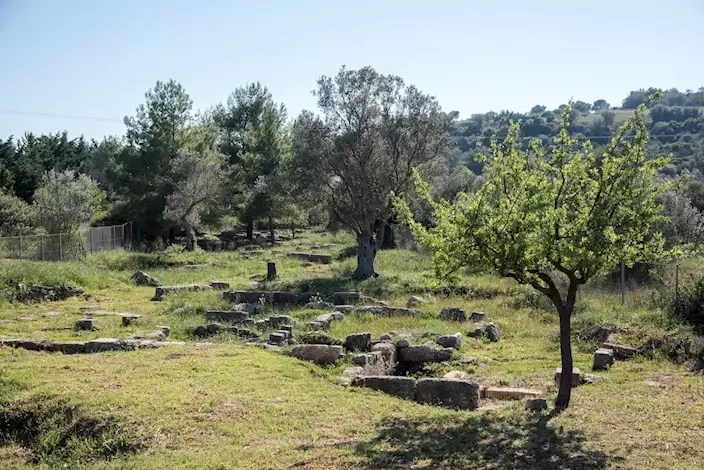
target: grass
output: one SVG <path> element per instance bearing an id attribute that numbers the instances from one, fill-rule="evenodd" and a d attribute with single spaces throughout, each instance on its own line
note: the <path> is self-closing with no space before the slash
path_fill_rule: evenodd
<path id="1" fill-rule="evenodd" d="M 444 305 L 484 311 L 502 328 L 502 341 L 495 343 L 466 339 L 456 356 L 475 359 L 428 367 L 424 374 L 439 377 L 451 370 L 465 370 L 484 385 L 506 385 L 537 388 L 554 398 L 553 370 L 559 363 L 556 316 L 528 289 L 491 276 L 467 274 L 462 283 L 473 287 L 468 296 L 435 296 L 430 293 L 432 268 L 424 256 L 400 249 L 380 253 L 377 270 L 385 276 L 360 283 L 348 279 L 355 259 L 345 259 L 329 265 L 311 265 L 285 256 L 288 251 L 309 251 L 313 245 L 338 244 L 318 251 L 338 255 L 352 243 L 350 236 L 307 232 L 303 238 L 264 248 L 263 253 L 142 254 L 122 252 L 102 253 L 79 263 L 1 263 L 0 286 L 8 281 L 50 284 L 60 282 L 84 286 L 92 298 L 40 304 L 0 303 L 0 335 L 62 340 L 137 335 L 152 331 L 157 324 L 170 325 L 173 339 L 187 341 L 187 346 L 157 350 L 70 356 L 0 348 L 0 459 L 2 468 L 52 468 L 247 469 L 301 468 L 310 469 L 434 468 L 449 469 L 643 469 L 697 469 L 704 460 L 704 379 L 659 356 L 618 363 L 609 372 L 595 373 L 602 381 L 574 389 L 572 406 L 562 414 L 528 413 L 520 403 L 504 403 L 493 411 L 455 412 L 405 401 L 372 391 L 341 386 L 340 374 L 350 361 L 327 369 L 244 344 L 227 334 L 212 337 L 213 347 L 196 346 L 191 329 L 204 323 L 204 309 L 226 307 L 217 291 L 167 296 L 163 302 L 150 302 L 155 289 L 131 285 L 129 278 L 135 269 L 143 269 L 166 284 L 206 282 L 222 278 L 236 288 L 302 288 L 327 292 L 358 289 L 396 305 L 404 305 L 411 292 L 426 297 L 419 316 L 385 317 L 350 314 L 328 332 L 337 339 L 359 331 L 410 333 L 419 345 L 434 338 L 423 334 L 465 332 L 472 326 L 438 320 L 437 313 Z M 639 346 L 650 334 L 687 331 L 634 293 L 622 308 L 616 292 L 593 288 L 582 293 L 574 330 L 607 323 L 621 327 L 619 340 Z M 86 305 L 105 311 L 143 314 L 133 326 L 122 328 L 119 317 L 96 316 L 100 332 L 78 332 L 70 328 Z M 588 372 L 594 341 L 575 343 L 575 365 Z M 26 416 L 45 425 L 25 426 L 21 436 L 2 429 L 9 417 Z M 280 280 L 263 285 L 251 277 L 266 274 L 266 260 L 276 260 Z M 295 308 L 282 310 L 301 323 L 322 312 Z M 186 270 L 175 263 L 215 263 L 212 267 Z M 172 313 L 186 304 L 195 308 L 192 312 Z"/>

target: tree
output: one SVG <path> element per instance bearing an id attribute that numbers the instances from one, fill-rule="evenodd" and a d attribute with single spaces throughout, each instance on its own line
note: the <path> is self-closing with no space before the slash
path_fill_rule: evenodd
<path id="1" fill-rule="evenodd" d="M 579 287 L 597 274 L 606 272 L 623 259 L 628 264 L 658 254 L 662 248 L 662 236 L 650 230 L 652 225 L 661 219 L 661 209 L 656 199 L 667 187 L 655 184 L 658 171 L 667 161 L 662 158 L 646 159 L 644 150 L 648 137 L 642 104 L 601 153 L 599 159 L 589 144 L 579 145 L 568 133 L 570 106 L 562 113 L 562 128 L 552 151 L 546 151 L 540 141 L 534 141 L 528 150 L 519 149 L 519 127 L 515 123 L 503 143 L 493 139 L 484 174 L 486 182 L 473 196 L 463 195 L 454 204 L 447 202 L 434 203 L 435 226 L 428 229 L 417 223 L 403 201 L 396 201 L 400 216 L 409 223 L 418 241 L 433 249 L 436 274 L 440 277 L 452 277 L 464 266 L 478 266 L 531 286 L 550 299 L 559 317 L 562 376 L 556 401 L 556 407 L 568 407 L 571 394 L 571 373 L 573 366 L 571 346 L 571 320 Z M 431 201 L 428 186 L 419 180 L 420 191 Z M 633 141 L 626 137 L 633 132 Z"/>
<path id="2" fill-rule="evenodd" d="M 318 117 L 307 111 L 302 113 L 294 124 L 293 152 L 296 163 L 307 174 L 306 181 L 323 190 L 334 216 L 356 234 L 358 248 L 355 278 L 364 279 L 377 276 L 374 266 L 377 251 L 383 241 L 383 234 L 391 209 L 389 197 L 390 193 L 403 194 L 411 183 L 413 167 L 426 164 L 443 155 L 449 147 L 449 137 L 446 133 L 451 120 L 434 98 L 421 92 L 415 86 L 407 86 L 399 76 L 378 74 L 371 66 L 352 71 L 343 67 L 335 78 L 323 76 L 318 81 L 318 88 L 315 93 L 322 116 Z"/>
<path id="3" fill-rule="evenodd" d="M 661 194 L 660 201 L 663 206 L 663 213 L 667 219 L 655 225 L 654 230 L 662 233 L 666 248 L 671 248 L 681 245 L 691 244 L 698 245 L 704 242 L 704 215 L 696 208 L 692 206 L 691 201 L 686 195 L 680 194 L 674 191 L 669 191 Z"/>
<path id="4" fill-rule="evenodd" d="M 595 112 L 599 111 L 603 109 L 607 109 L 611 106 L 606 100 L 602 99 L 599 99 L 593 102 L 592 108 Z"/>
<path id="5" fill-rule="evenodd" d="M 69 170 L 61 172 L 51 170 L 43 176 L 40 186 L 35 193 L 33 207 L 37 224 L 51 234 L 58 233 L 73 233 L 81 227 L 90 223 L 92 218 L 104 199 L 104 194 L 98 187 L 97 183 L 88 176 Z"/>
<path id="6" fill-rule="evenodd" d="M 173 80 L 166 82 L 158 81 L 153 89 L 148 90 L 145 95 L 145 102 L 137 107 L 135 116 L 125 118 L 127 146 L 117 155 L 117 184 L 120 188 L 121 210 L 124 221 L 134 220 L 147 235 L 154 236 L 163 234 L 165 227 L 163 216 L 167 196 L 173 192 L 174 182 L 171 174 L 172 162 L 179 154 L 184 145 L 184 135 L 191 120 L 192 101 L 182 86 Z"/>
<path id="7" fill-rule="evenodd" d="M 186 249 L 190 251 L 194 250 L 196 242 L 195 229 L 200 223 L 200 214 L 205 205 L 219 192 L 221 165 L 222 161 L 219 155 L 210 155 L 202 156 L 196 152 L 185 152 L 172 161 L 172 173 L 177 182 L 174 191 L 167 197 L 164 218 L 182 225 L 186 230 L 187 238 Z"/>
<path id="8" fill-rule="evenodd" d="M 31 228 L 31 215 L 30 206 L 22 199 L 15 196 L 0 188 L 0 236 L 13 236 L 22 235 L 30 232 Z"/>
<path id="9" fill-rule="evenodd" d="M 273 195 L 260 191 L 268 185 L 262 185 L 263 179 L 275 174 L 283 158 L 290 148 L 289 136 L 286 121 L 287 116 L 285 106 L 275 103 L 269 90 L 258 82 L 236 89 L 228 99 L 226 105 L 220 105 L 214 112 L 214 120 L 220 131 L 220 151 L 227 156 L 231 185 L 239 207 L 239 215 L 247 225 L 247 238 L 252 238 L 254 220 L 262 217 L 271 219 L 275 203 Z"/>
<path id="10" fill-rule="evenodd" d="M 546 106 L 542 105 L 536 105 L 532 107 L 530 111 L 530 114 L 535 114 L 539 115 L 546 111 Z"/>

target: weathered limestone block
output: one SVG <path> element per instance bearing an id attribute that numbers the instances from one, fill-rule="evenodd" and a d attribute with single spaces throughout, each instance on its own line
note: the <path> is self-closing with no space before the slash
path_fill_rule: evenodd
<path id="1" fill-rule="evenodd" d="M 457 307 L 445 307 L 441 309 L 439 316 L 440 320 L 463 322 L 467 321 L 467 317 L 465 312 L 463 308 Z"/>
<path id="2" fill-rule="evenodd" d="M 436 379 L 426 378 L 417 381 L 416 390 L 416 400 L 420 403 L 437 405 L 445 408 L 456 409 L 476 409 L 479 405 L 479 386 L 476 382 L 451 379 Z"/>
<path id="3" fill-rule="evenodd" d="M 414 400 L 416 393 L 416 380 L 411 377 L 389 376 L 364 376 L 355 378 L 354 385 L 380 391 L 397 397 L 409 400 Z"/>
<path id="4" fill-rule="evenodd" d="M 291 353 L 293 356 L 299 359 L 314 362 L 320 365 L 327 365 L 337 363 L 343 352 L 342 346 L 338 346 L 314 344 L 303 344 L 294 347 Z"/>

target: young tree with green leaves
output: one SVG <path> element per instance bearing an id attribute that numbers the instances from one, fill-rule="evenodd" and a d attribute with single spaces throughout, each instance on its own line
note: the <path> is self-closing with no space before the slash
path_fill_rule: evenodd
<path id="1" fill-rule="evenodd" d="M 324 76 L 319 79 L 316 94 L 321 114 L 320 118 L 305 110 L 294 124 L 293 155 L 302 179 L 320 190 L 335 217 L 355 234 L 358 247 L 355 279 L 366 279 L 377 276 L 374 266 L 376 255 L 383 242 L 385 229 L 392 210 L 389 197 L 391 193 L 403 194 L 412 183 L 412 167 L 427 165 L 444 154 L 449 149 L 450 139 L 447 131 L 455 115 L 443 112 L 437 100 L 412 86 L 407 86 L 400 77 L 380 74 L 370 67 L 350 71 L 343 67 L 335 77 Z"/>
<path id="2" fill-rule="evenodd" d="M 655 184 L 658 171 L 666 162 L 664 158 L 646 159 L 644 151 L 648 136 L 644 118 L 645 106 L 639 106 L 632 118 L 620 129 L 603 153 L 596 155 L 589 143 L 580 145 L 568 133 L 571 109 L 569 105 L 563 112 L 561 130 L 550 152 L 535 140 L 527 151 L 520 148 L 519 125 L 512 124 L 508 136 L 500 143 L 494 137 L 484 168 L 485 184 L 473 195 L 462 195 L 454 202 L 432 202 L 428 185 L 418 178 L 418 190 L 433 205 L 435 225 L 427 229 L 416 222 L 405 203 L 397 198 L 396 204 L 402 219 L 406 220 L 420 243 L 432 248 L 437 276 L 444 278 L 453 277 L 464 266 L 477 266 L 531 286 L 549 298 L 559 315 L 562 375 L 555 403 L 557 407 L 568 407 L 571 394 L 571 373 L 573 366 L 571 343 L 571 320 L 579 287 L 596 275 L 612 269 L 622 259 L 629 264 L 661 253 L 663 243 L 662 236 L 649 229 L 662 217 L 658 197 L 667 187 Z"/>

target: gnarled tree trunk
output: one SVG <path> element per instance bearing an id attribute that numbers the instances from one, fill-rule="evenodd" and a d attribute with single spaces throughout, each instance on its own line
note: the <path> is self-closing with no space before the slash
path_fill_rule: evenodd
<path id="1" fill-rule="evenodd" d="M 191 224 L 185 222 L 186 234 L 186 251 L 194 251 L 196 243 L 196 237 L 195 232 Z"/>
<path id="2" fill-rule="evenodd" d="M 376 246 L 376 239 L 374 234 L 370 233 L 366 233 L 357 236 L 358 245 L 357 260 L 357 268 L 354 274 L 355 279 L 363 280 L 378 276 L 374 269 L 374 263 L 377 251 Z"/>

